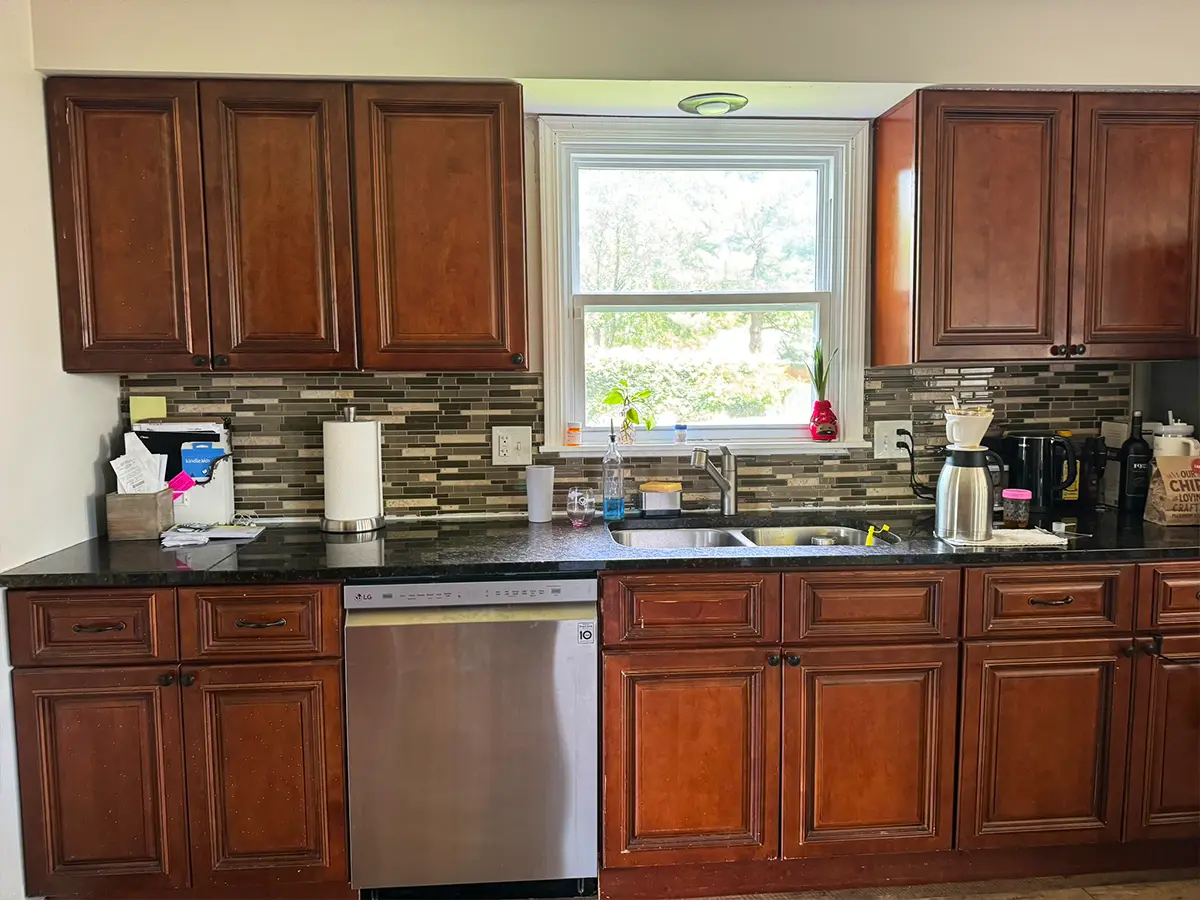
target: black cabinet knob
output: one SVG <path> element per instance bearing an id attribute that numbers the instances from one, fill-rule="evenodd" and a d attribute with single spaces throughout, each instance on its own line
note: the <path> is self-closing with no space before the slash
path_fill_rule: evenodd
<path id="1" fill-rule="evenodd" d="M 193 365 L 197 367 L 202 367 L 208 365 L 208 358 L 204 356 L 197 355 L 192 358 Z"/>
<path id="2" fill-rule="evenodd" d="M 1084 355 L 1086 352 L 1086 345 L 1082 344 L 1077 344 L 1073 349 L 1073 353 L 1076 355 Z"/>
<path id="3" fill-rule="evenodd" d="M 525 356 L 520 353 L 514 353 L 511 357 L 511 362 L 515 365 L 525 365 Z"/>
<path id="4" fill-rule="evenodd" d="M 227 367 L 229 364 L 229 360 L 227 356 L 222 355 L 218 355 L 213 358 L 214 365 L 218 367 Z"/>
<path id="5" fill-rule="evenodd" d="M 791 654 L 786 656 L 785 660 L 788 666 L 795 667 L 799 667 L 801 664 L 801 658 L 797 655 Z"/>
<path id="6" fill-rule="evenodd" d="M 782 657 L 780 655 L 772 654 L 767 657 L 767 662 L 768 666 L 774 667 L 779 666 L 782 661 Z"/>
<path id="7" fill-rule="evenodd" d="M 159 676 L 158 681 L 159 685 L 166 687 L 174 684 L 175 679 L 173 674 L 168 673 Z"/>
<path id="8" fill-rule="evenodd" d="M 187 673 L 179 675 L 179 683 L 184 687 L 189 687 L 195 684 L 195 676 Z"/>
<path id="9" fill-rule="evenodd" d="M 1058 344 L 1050 346 L 1050 354 L 1053 356 L 1065 355 L 1066 348 L 1065 345 L 1056 345 Z"/>

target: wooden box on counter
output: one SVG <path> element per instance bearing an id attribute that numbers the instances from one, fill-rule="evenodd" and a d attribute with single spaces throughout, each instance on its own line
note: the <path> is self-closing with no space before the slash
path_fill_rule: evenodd
<path id="1" fill-rule="evenodd" d="M 156 493 L 126 494 L 111 493 L 106 496 L 107 537 L 111 541 L 144 540 L 158 540 L 162 533 L 174 526 L 173 493 L 169 488 Z"/>

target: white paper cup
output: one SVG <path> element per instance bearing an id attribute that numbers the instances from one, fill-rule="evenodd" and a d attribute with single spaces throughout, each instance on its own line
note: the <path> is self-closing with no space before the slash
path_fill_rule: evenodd
<path id="1" fill-rule="evenodd" d="M 551 521 L 553 505 L 554 465 L 530 465 L 525 468 L 526 479 L 528 518 L 531 523 L 545 523 Z"/>

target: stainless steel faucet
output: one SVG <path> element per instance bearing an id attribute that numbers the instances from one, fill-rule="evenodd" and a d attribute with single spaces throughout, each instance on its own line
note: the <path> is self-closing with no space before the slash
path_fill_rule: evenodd
<path id="1" fill-rule="evenodd" d="M 692 452 L 691 467 L 702 469 L 715 481 L 721 491 L 722 501 L 722 514 L 728 516 L 738 514 L 737 483 L 737 459 L 728 446 L 720 446 L 721 466 L 719 472 L 710 459 L 710 451 L 704 448 L 695 448 Z"/>

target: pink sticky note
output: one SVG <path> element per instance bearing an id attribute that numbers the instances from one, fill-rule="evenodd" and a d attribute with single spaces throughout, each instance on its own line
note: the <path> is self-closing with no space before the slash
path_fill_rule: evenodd
<path id="1" fill-rule="evenodd" d="M 168 481 L 168 486 L 173 490 L 173 499 L 177 499 L 193 486 L 197 483 L 192 477 L 182 470 L 181 472 Z"/>

